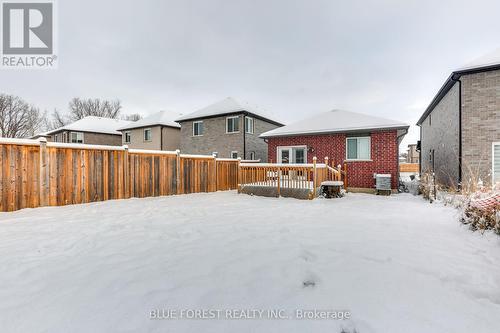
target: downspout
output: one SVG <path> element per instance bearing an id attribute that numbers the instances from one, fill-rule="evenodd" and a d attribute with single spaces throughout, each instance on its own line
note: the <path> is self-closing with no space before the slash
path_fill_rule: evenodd
<path id="1" fill-rule="evenodd" d="M 246 160 L 246 126 L 245 119 L 247 112 L 243 113 L 243 124 L 242 128 L 243 132 L 243 160 Z"/>
<path id="2" fill-rule="evenodd" d="M 458 74 L 456 79 L 455 76 L 456 75 L 452 76 L 451 80 L 455 82 L 458 82 L 459 86 L 459 130 L 458 128 L 459 134 L 459 150 L 458 154 L 459 162 L 458 168 L 459 166 L 458 173 L 458 187 L 459 191 L 461 190 L 462 186 L 462 83 Z"/>

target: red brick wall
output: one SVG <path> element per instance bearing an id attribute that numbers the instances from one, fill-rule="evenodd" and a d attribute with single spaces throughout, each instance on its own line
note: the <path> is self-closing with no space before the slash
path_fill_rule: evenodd
<path id="1" fill-rule="evenodd" d="M 398 182 L 398 155 L 397 131 L 379 131 L 371 133 L 371 161 L 347 161 L 348 173 L 348 187 L 373 188 L 375 183 L 373 177 L 373 173 L 387 173 L 392 175 L 392 188 L 396 190 Z M 317 135 L 286 137 L 268 138 L 268 156 L 269 162 L 277 163 L 277 146 L 308 145 L 307 159 L 310 164 L 315 155 L 318 159 L 318 163 L 324 163 L 324 156 L 328 156 L 330 163 L 334 161 L 336 165 L 343 164 L 346 157 L 346 134 L 329 134 L 325 135 Z"/>

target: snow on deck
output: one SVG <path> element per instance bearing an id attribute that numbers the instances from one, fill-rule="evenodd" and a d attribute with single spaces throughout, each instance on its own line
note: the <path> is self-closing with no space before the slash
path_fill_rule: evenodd
<path id="1" fill-rule="evenodd" d="M 426 202 L 410 195 L 378 196 L 348 193 L 343 199 L 306 201 L 237 195 L 235 191 L 141 199 L 119 200 L 72 206 L 29 209 L 11 213 L 0 213 L 0 328 L 4 332 L 339 332 L 343 327 L 348 332 L 422 332 L 498 332 L 498 316 L 500 310 L 500 239 L 492 234 L 473 233 L 457 222 L 457 213 L 454 209 Z M 295 309 L 350 310 L 352 318 L 346 321 L 322 320 L 149 320 L 152 309 L 284 309 L 292 316 Z"/>

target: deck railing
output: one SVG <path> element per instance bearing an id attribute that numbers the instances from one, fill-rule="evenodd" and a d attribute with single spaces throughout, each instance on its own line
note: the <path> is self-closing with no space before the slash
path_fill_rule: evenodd
<path id="1" fill-rule="evenodd" d="M 330 166 L 328 157 L 325 157 L 324 163 L 317 163 L 317 158 L 313 157 L 313 163 L 307 164 L 284 164 L 262 163 L 240 163 L 238 175 L 238 188 L 240 189 L 246 186 L 259 186 L 276 188 L 278 197 L 282 188 L 291 189 L 305 189 L 310 191 L 311 197 L 315 197 L 322 182 L 335 180 L 344 182 L 344 188 L 347 188 L 347 165 L 342 169 L 341 165 L 335 166 Z"/>

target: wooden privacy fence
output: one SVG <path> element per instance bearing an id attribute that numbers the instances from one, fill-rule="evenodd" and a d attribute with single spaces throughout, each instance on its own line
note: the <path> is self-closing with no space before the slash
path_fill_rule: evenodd
<path id="1" fill-rule="evenodd" d="M 419 164 L 417 163 L 400 163 L 399 166 L 399 170 L 400 172 L 419 173 Z"/>
<path id="2" fill-rule="evenodd" d="M 344 182 L 344 188 L 347 188 L 347 164 L 344 164 L 344 169 L 340 166 L 329 165 L 328 157 L 325 157 L 325 164 L 317 164 L 314 156 L 312 164 L 277 164 L 265 163 L 259 164 L 241 163 L 239 175 L 238 190 L 241 191 L 243 187 L 267 187 L 276 189 L 276 195 L 279 196 L 284 189 L 301 190 L 309 190 L 310 198 L 316 197 L 320 186 L 323 181 L 328 181 L 335 180 Z"/>
<path id="3" fill-rule="evenodd" d="M 129 149 L 125 147 L 56 143 L 44 141 L 0 138 L 0 211 L 12 211 L 24 208 L 32 208 L 42 206 L 55 206 L 134 197 L 146 197 L 237 189 L 238 160 L 230 159 L 218 159 L 212 156 L 198 155 L 184 155 L 179 152 Z"/>

